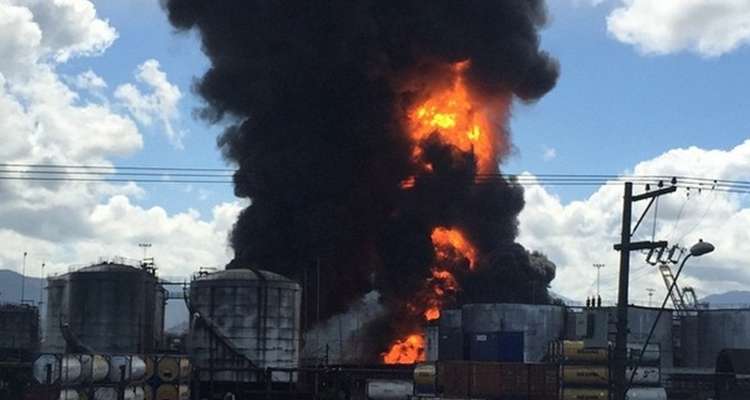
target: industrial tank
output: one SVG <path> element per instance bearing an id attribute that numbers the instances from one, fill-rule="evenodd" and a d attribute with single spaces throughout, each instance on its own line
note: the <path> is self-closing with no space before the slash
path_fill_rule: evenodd
<path id="1" fill-rule="evenodd" d="M 299 360 L 301 288 L 297 283 L 275 273 L 254 269 L 232 269 L 209 274 L 203 273 L 195 277 L 190 285 L 189 308 L 191 315 L 191 326 L 188 343 L 188 349 L 200 374 L 200 380 L 256 382 L 262 373 L 249 371 L 235 372 L 229 370 L 237 367 L 276 368 L 297 368 Z M 294 380 L 296 376 L 281 372 L 273 372 L 272 379 L 280 381 Z"/>
<path id="2" fill-rule="evenodd" d="M 721 309 L 719 310 L 698 310 L 694 315 L 683 317 L 681 326 L 682 344 L 679 355 L 684 367 L 711 369 L 715 368 L 717 356 L 723 349 L 750 349 L 750 335 L 746 334 L 750 331 L 750 309 Z"/>
<path id="3" fill-rule="evenodd" d="M 47 316 L 44 349 L 48 351 L 78 351 L 92 351 L 106 353 L 147 353 L 158 349 L 163 339 L 164 310 L 166 293 L 159 283 L 152 269 L 131 266 L 120 263 L 103 262 L 48 280 L 48 299 L 49 307 Z"/>
<path id="4" fill-rule="evenodd" d="M 462 324 L 463 334 L 470 340 L 474 339 L 477 343 L 477 352 L 486 354 L 485 347 L 489 349 L 496 337 L 498 350 L 502 354 L 508 346 L 506 342 L 521 347 L 523 355 L 523 362 L 537 362 L 542 360 L 546 353 L 548 344 L 564 335 L 566 313 L 564 307 L 549 305 L 502 304 L 467 304 L 462 307 Z"/>
<path id="5" fill-rule="evenodd" d="M 46 294 L 47 298 L 47 303 L 46 316 L 44 322 L 42 342 L 41 348 L 43 352 L 56 353 L 60 353 L 65 352 L 65 341 L 60 327 L 61 319 L 67 308 L 67 275 L 61 276 L 51 276 L 47 278 Z"/>

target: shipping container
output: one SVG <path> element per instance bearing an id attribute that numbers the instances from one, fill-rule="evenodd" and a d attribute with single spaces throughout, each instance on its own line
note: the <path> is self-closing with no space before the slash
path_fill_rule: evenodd
<path id="1" fill-rule="evenodd" d="M 469 336 L 469 344 L 470 360 L 475 361 L 513 362 L 522 363 L 524 360 L 524 332 L 490 332 L 486 333 L 474 333 Z"/>
<path id="2" fill-rule="evenodd" d="M 559 392 L 559 369 L 556 365 L 550 364 L 528 364 L 529 378 L 529 398 L 534 400 L 539 399 L 556 399 Z"/>
<path id="3" fill-rule="evenodd" d="M 470 373 L 470 384 L 469 395 L 473 398 L 499 398 L 508 388 L 502 378 L 506 375 L 512 375 L 510 378 L 506 377 L 508 386 L 512 386 L 515 388 L 516 385 L 512 385 L 515 377 L 514 371 L 506 373 L 506 371 L 509 367 L 505 365 L 496 363 L 472 363 Z"/>
<path id="4" fill-rule="evenodd" d="M 459 361 L 464 359 L 464 338 L 460 327 L 458 328 L 445 328 L 441 327 L 439 330 L 438 351 L 438 359 L 442 361 Z"/>
<path id="5" fill-rule="evenodd" d="M 437 391 L 446 397 L 460 398 L 464 398 L 468 396 L 471 379 L 471 363 L 464 361 L 449 361 L 445 362 L 441 362 L 437 364 Z"/>

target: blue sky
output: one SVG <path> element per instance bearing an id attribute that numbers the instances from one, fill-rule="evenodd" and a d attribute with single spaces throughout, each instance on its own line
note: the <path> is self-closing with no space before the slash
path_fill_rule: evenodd
<path id="1" fill-rule="evenodd" d="M 550 23 L 542 33 L 543 47 L 560 60 L 562 71 L 558 86 L 537 104 L 516 106 L 511 123 L 516 150 L 505 162 L 503 169 L 508 172 L 559 173 L 619 173 L 631 168 L 639 161 L 652 158 L 670 149 L 695 145 L 704 148 L 728 149 L 742 142 L 750 131 L 750 121 L 746 116 L 746 89 L 750 84 L 750 76 L 746 73 L 750 58 L 750 50 L 742 48 L 720 57 L 709 58 L 689 52 L 666 55 L 643 55 L 632 46 L 617 41 L 607 30 L 606 17 L 618 4 L 610 1 L 596 6 L 566 0 L 550 2 Z M 157 132 L 158 126 L 146 129 L 144 150 L 128 158 L 116 160 L 120 164 L 215 167 L 225 166 L 214 144 L 219 127 L 208 125 L 191 116 L 200 101 L 190 89 L 192 80 L 206 69 L 207 63 L 195 33 L 176 33 L 155 1 L 124 2 L 96 1 L 98 13 L 118 30 L 119 38 L 103 57 L 80 59 L 64 65 L 63 72 L 77 73 L 91 68 L 113 86 L 131 80 L 135 66 L 148 58 L 157 58 L 171 82 L 179 86 L 183 93 L 179 126 L 186 131 L 185 149 L 175 149 Z M 191 207 L 205 213 L 213 202 L 231 198 L 231 188 L 205 184 L 203 188 L 211 193 L 207 199 L 197 202 L 181 189 L 163 185 L 146 186 L 148 195 L 140 201 L 145 206 L 160 205 L 171 211 L 179 211 Z M 566 201 L 588 196 L 596 188 L 552 188 Z"/>

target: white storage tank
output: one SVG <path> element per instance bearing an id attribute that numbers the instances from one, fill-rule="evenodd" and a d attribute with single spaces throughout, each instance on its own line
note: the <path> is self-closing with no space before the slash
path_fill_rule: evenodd
<path id="1" fill-rule="evenodd" d="M 262 372 L 237 372 L 220 369 L 251 365 L 260 369 L 271 368 L 295 368 L 299 366 L 301 286 L 295 282 L 275 273 L 254 269 L 231 269 L 208 274 L 198 274 L 190 284 L 189 307 L 192 314 L 188 348 L 196 369 L 200 370 L 199 379 L 203 381 L 213 380 L 230 382 L 234 381 L 255 382 L 260 380 Z M 285 383 L 297 378 L 287 372 L 274 372 L 272 378 Z"/>

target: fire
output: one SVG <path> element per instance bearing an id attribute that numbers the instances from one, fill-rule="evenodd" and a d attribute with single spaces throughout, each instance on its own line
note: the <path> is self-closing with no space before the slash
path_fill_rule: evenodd
<path id="1" fill-rule="evenodd" d="M 382 354 L 384 362 L 387 364 L 411 364 L 425 360 L 425 341 L 424 336 L 420 333 L 414 333 L 409 335 L 404 339 L 396 342 L 387 353 Z"/>
<path id="2" fill-rule="evenodd" d="M 438 260 L 443 261 L 457 260 L 455 259 L 462 257 L 469 261 L 469 268 L 473 270 L 476 264 L 477 256 L 476 250 L 460 230 L 441 227 L 437 227 L 432 231 L 431 238 Z"/>
<path id="3" fill-rule="evenodd" d="M 468 262 L 468 270 L 474 270 L 477 260 L 477 251 L 465 236 L 462 231 L 456 228 L 435 227 L 430 235 L 436 256 L 436 265 L 432 267 L 430 277 L 426 280 L 423 288 L 416 294 L 414 302 L 407 304 L 408 312 L 420 315 L 428 322 L 440 318 L 442 308 L 451 301 L 452 297 L 460 288 L 459 284 L 454 274 L 457 269 Z M 424 360 L 424 336 L 420 333 L 410 333 L 403 338 L 394 342 L 388 352 L 382 353 L 383 361 L 387 364 L 407 364 Z"/>
<path id="4" fill-rule="evenodd" d="M 492 127 L 484 107 L 472 97 L 464 82 L 463 73 L 469 65 L 468 60 L 454 64 L 452 68 L 452 83 L 448 88 L 436 90 L 430 94 L 429 98 L 415 107 L 409 114 L 408 130 L 411 138 L 415 144 L 413 156 L 418 161 L 422 151 L 418 143 L 435 132 L 445 141 L 465 152 L 473 152 L 477 158 L 479 172 L 486 173 L 496 172 L 496 164 L 497 136 L 493 132 Z M 422 165 L 426 170 L 432 166 L 428 165 Z"/>

